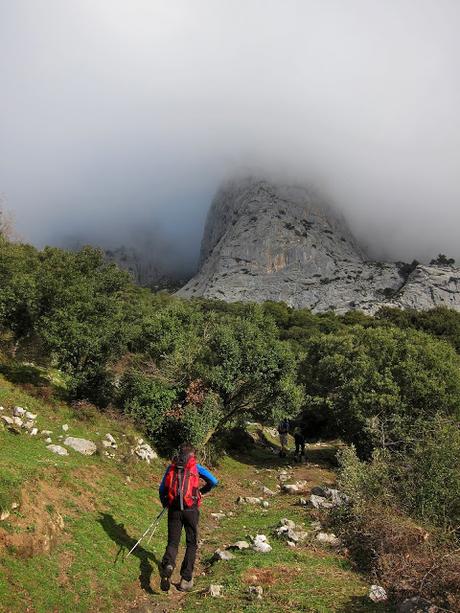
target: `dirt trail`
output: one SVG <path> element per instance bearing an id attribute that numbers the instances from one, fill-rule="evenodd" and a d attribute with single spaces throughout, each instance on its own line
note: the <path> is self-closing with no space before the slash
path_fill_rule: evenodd
<path id="1" fill-rule="evenodd" d="M 289 482 L 302 481 L 307 481 L 309 489 L 319 484 L 333 484 L 335 479 L 334 473 L 324 465 L 310 463 L 298 465 L 289 464 L 287 460 L 279 460 L 272 456 L 270 463 L 267 467 L 258 466 L 247 464 L 243 473 L 235 480 L 226 479 L 225 490 L 218 488 L 211 494 L 217 503 L 213 506 L 226 513 L 230 512 L 237 516 L 240 506 L 236 502 L 238 496 L 261 496 L 260 492 L 256 490 L 255 483 L 260 483 L 260 479 L 270 473 L 274 479 L 280 470 L 287 469 L 290 476 Z M 118 610 L 118 613 L 172 613 L 176 611 L 185 610 L 187 595 L 178 591 L 175 586 L 181 580 L 178 570 L 184 551 L 184 547 L 181 543 L 178 556 L 178 563 L 172 578 L 172 585 L 166 601 L 163 594 L 159 588 L 159 577 L 158 573 L 152 575 L 151 587 L 153 591 L 151 595 L 141 592 L 135 601 Z M 204 562 L 206 546 L 210 542 L 224 542 L 223 531 L 217 520 L 213 519 L 207 509 L 205 499 L 200 524 L 200 534 L 201 542 L 195 568 L 195 577 L 199 577 L 202 573 L 206 573 L 206 566 Z M 155 548 L 157 556 L 161 557 L 165 543 L 158 543 Z M 286 497 L 286 513 L 292 503 L 291 497 Z M 233 534 L 234 540 L 241 538 L 241 534 Z M 201 587 L 196 589 L 201 592 Z"/>

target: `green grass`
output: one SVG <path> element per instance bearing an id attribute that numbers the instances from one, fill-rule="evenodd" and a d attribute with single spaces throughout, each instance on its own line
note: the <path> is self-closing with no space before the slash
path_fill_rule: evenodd
<path id="1" fill-rule="evenodd" d="M 71 612 L 81 613 L 120 611 L 135 601 L 157 603 L 170 611 L 211 612 L 307 611 L 320 613 L 383 612 L 391 609 L 371 604 L 367 598 L 368 582 L 353 570 L 344 558 L 308 544 L 293 550 L 272 535 L 273 528 L 285 515 L 308 530 L 310 518 L 305 510 L 295 504 L 295 497 L 277 496 L 271 499 L 269 509 L 236 504 L 237 495 L 257 494 L 262 484 L 275 489 L 277 457 L 259 448 L 243 457 L 225 457 L 216 469 L 221 485 L 203 504 L 201 565 L 195 591 L 185 597 L 160 593 L 157 563 L 162 554 L 166 537 L 166 521 L 162 521 L 152 543 L 141 546 L 130 558 L 125 555 L 158 512 L 157 486 L 166 462 L 159 460 L 149 466 L 133 459 L 129 450 L 138 434 L 132 426 L 108 415 L 98 414 L 79 420 L 71 407 L 59 402 L 48 404 L 31 397 L 10 382 L 0 378 L 0 404 L 8 408 L 18 404 L 38 413 L 38 428 L 54 430 L 53 443 L 64 422 L 70 425 L 69 435 L 85 437 L 98 442 L 110 431 L 121 445 L 114 461 L 101 454 L 86 457 L 70 450 L 67 458 L 51 454 L 42 439 L 0 430 L 0 505 L 9 508 L 14 500 L 22 503 L 0 527 L 0 612 L 21 613 L 26 610 L 36 613 Z M 238 552 L 234 560 L 206 566 L 216 548 L 257 533 L 266 533 L 274 550 L 269 554 L 258 554 L 252 551 Z M 63 518 L 64 528 L 59 530 L 50 551 L 35 551 L 32 556 L 18 546 L 2 547 L 2 539 L 23 538 L 39 542 L 47 525 Z M 248 585 L 259 583 L 264 587 L 264 600 L 251 602 L 247 596 Z M 212 582 L 224 584 L 224 598 L 213 599 L 203 594 Z M 234 514 L 218 522 L 210 517 L 210 512 L 221 510 Z"/>

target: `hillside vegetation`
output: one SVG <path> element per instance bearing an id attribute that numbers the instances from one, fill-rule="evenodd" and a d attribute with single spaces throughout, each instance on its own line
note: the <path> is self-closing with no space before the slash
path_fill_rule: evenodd
<path id="1" fill-rule="evenodd" d="M 374 605 L 367 599 L 368 584 L 342 555 L 311 544 L 292 550 L 271 535 L 273 528 L 285 515 L 308 528 L 313 518 L 296 504 L 298 496 L 284 495 L 271 498 L 269 509 L 235 504 L 239 496 L 260 495 L 263 484 L 276 490 L 278 462 L 270 451 L 255 447 L 243 454 L 226 455 L 216 468 L 221 482 L 215 494 L 206 499 L 203 509 L 200 571 L 208 571 L 197 579 L 196 591 L 187 597 L 178 593 L 168 596 L 159 591 L 158 563 L 166 540 L 166 521 L 162 522 L 151 543 L 146 542 L 129 558 L 127 553 L 161 508 L 157 497 L 157 487 L 166 463 L 158 458 L 149 465 L 130 453 L 140 435 L 126 420 L 87 411 L 84 416 L 63 403 L 47 403 L 30 396 L 5 380 L 0 378 L 0 403 L 6 407 L 20 404 L 35 412 L 40 429 L 52 430 L 52 437 L 57 443 L 64 424 L 69 426 L 68 434 L 96 441 L 100 451 L 89 458 L 71 450 L 68 456 L 61 457 L 49 452 L 43 437 L 0 431 L 0 489 L 2 509 L 16 507 L 0 526 L 0 612 L 17 612 L 162 611 L 179 609 L 189 611 L 225 611 L 230 606 L 239 611 L 284 611 L 288 607 L 309 611 L 385 611 L 386 607 Z M 266 555 L 248 551 L 238 552 L 230 562 L 219 562 L 208 568 L 215 549 L 257 533 L 267 534 L 274 551 Z M 308 487 L 335 480 L 332 472 L 315 464 L 324 459 L 324 448 L 311 448 L 311 459 L 317 467 L 308 465 L 292 469 L 293 478 L 308 479 Z M 118 445 L 113 458 L 106 456 L 100 442 L 107 432 L 112 434 Z M 264 601 L 251 603 L 248 597 L 248 586 L 255 584 L 264 587 Z M 212 583 L 224 584 L 225 596 L 220 600 L 203 595 Z M 222 511 L 226 516 L 218 520 L 210 515 Z"/>
<path id="2" fill-rule="evenodd" d="M 375 581 L 382 583 L 395 600 L 420 595 L 451 611 L 459 604 L 458 545 L 460 518 L 460 430 L 460 314 L 443 308 L 423 313 L 385 309 L 372 318 L 355 311 L 342 316 L 290 309 L 282 303 L 246 304 L 201 300 L 186 300 L 136 287 L 128 276 L 91 247 L 74 254 L 50 247 L 43 251 L 0 239 L 0 324 L 3 379 L 0 403 L 7 409 L 24 404 L 40 418 L 40 430 L 56 431 L 70 421 L 74 433 L 99 442 L 99 456 L 52 456 L 41 438 L 15 434 L 5 425 L 1 437 L 0 506 L 6 511 L 21 498 L 20 507 L 1 525 L 3 546 L 0 593 L 5 594 L 6 610 L 18 611 L 20 602 L 32 611 L 62 611 L 62 597 L 74 598 L 70 611 L 113 610 L 119 594 L 128 599 L 135 559 L 118 569 L 107 564 L 113 549 L 132 541 L 158 508 L 154 490 L 163 466 L 138 464 L 131 451 L 141 435 L 165 457 L 182 441 L 188 440 L 198 447 L 205 461 L 215 463 L 231 483 L 233 474 L 253 476 L 254 465 L 226 455 L 234 446 L 232 434 L 249 420 L 271 426 L 286 416 L 302 427 L 310 440 L 340 438 L 345 445 L 339 455 L 338 483 L 351 502 L 344 509 L 323 519 L 344 539 L 350 561 Z M 338 601 L 339 587 L 334 583 L 335 596 L 316 605 L 306 600 L 298 610 L 339 611 L 347 599 L 364 595 L 361 588 Z M 282 550 L 282 557 L 298 563 L 299 584 L 306 584 L 310 562 L 296 551 Z M 100 440 L 110 432 L 118 442 L 117 459 L 105 455 Z M 43 524 L 50 549 L 36 552 L 31 537 Z M 256 523 L 273 514 L 276 505 L 266 513 L 245 509 Z M 242 569 L 232 562 L 227 580 L 240 582 Z M 274 515 L 270 521 L 253 526 L 266 531 L 280 518 Z M 225 505 L 224 486 L 211 504 Z M 56 555 L 50 553 L 55 531 L 65 537 L 56 537 Z M 153 565 L 147 548 L 141 564 Z M 193 611 L 193 594 L 184 609 Z M 34 508 L 41 522 L 30 521 Z M 357 575 L 349 585 L 362 585 Z M 280 597 L 285 608 L 293 603 Z"/>

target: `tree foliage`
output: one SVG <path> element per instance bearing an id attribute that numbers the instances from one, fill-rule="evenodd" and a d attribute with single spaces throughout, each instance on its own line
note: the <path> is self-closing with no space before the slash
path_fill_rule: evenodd
<path id="1" fill-rule="evenodd" d="M 348 441 L 355 444 L 360 453 L 368 456 L 374 448 L 398 448 L 410 440 L 414 424 L 430 420 L 438 413 L 460 419 L 460 366 L 459 357 L 449 345 L 420 332 L 409 330 L 405 331 L 395 328 L 365 328 L 355 326 L 338 334 L 320 335 L 312 339 L 307 355 L 300 367 L 300 376 L 308 394 L 307 403 L 328 415 L 334 428 Z"/>

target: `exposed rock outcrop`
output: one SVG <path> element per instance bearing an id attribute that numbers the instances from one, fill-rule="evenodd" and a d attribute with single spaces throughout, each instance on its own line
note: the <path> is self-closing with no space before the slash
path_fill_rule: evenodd
<path id="1" fill-rule="evenodd" d="M 403 263 L 369 261 L 356 241 L 342 216 L 323 201 L 315 192 L 304 187 L 272 184 L 264 180 L 245 179 L 229 182 L 218 191 L 209 212 L 203 237 L 199 271 L 177 294 L 186 297 L 203 297 L 233 301 L 282 301 L 293 307 L 308 307 L 317 312 L 332 310 L 342 313 L 354 308 L 373 313 L 382 305 L 419 308 L 424 309 L 442 305 L 460 309 L 460 268 L 418 265 L 407 277 Z"/>

